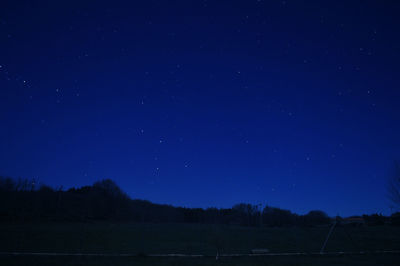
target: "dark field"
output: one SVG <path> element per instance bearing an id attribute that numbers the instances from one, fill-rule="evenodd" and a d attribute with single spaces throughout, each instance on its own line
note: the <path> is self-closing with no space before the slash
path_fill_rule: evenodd
<path id="1" fill-rule="evenodd" d="M 174 266 L 193 265 L 204 265 L 208 266 L 215 265 L 227 265 L 247 266 L 256 265 L 281 266 L 294 265 L 298 266 L 347 265 L 355 266 L 368 265 L 377 265 L 381 266 L 388 265 L 399 265 L 400 259 L 400 255 L 358 255 L 360 256 L 320 257 L 316 256 L 306 257 L 269 257 L 247 258 L 225 258 L 217 261 L 212 258 L 196 258 L 192 259 L 178 258 L 167 258 L 163 259 L 157 258 L 90 258 L 84 257 L 80 258 L 62 257 L 64 258 L 44 257 L 1 257 L 2 265 L 8 265 L 12 266 L 17 265 L 43 266 L 52 265 L 58 265 L 67 266 L 72 265 L 109 266 L 120 265 L 124 266 L 139 265 Z"/>
<path id="2" fill-rule="evenodd" d="M 293 256 L 238 258 L 222 258 L 216 262 L 214 257 L 202 258 L 150 258 L 145 255 L 152 254 L 179 253 L 184 254 L 199 254 L 215 256 L 219 247 L 220 253 L 250 253 L 253 248 L 267 248 L 272 252 L 319 252 L 330 227 L 296 228 L 253 228 L 230 226 L 207 225 L 171 224 L 120 224 L 98 223 L 71 223 L 67 224 L 1 224 L 0 235 L 0 252 L 49 252 L 72 253 L 103 253 L 112 254 L 127 253 L 141 255 L 137 257 L 74 257 L 4 256 L 0 257 L 0 265 L 137 265 L 293 265 L 400 265 L 400 255 L 392 254 L 344 255 L 337 256 L 329 255 Z M 400 228 L 388 226 L 378 226 L 376 227 L 346 228 L 340 227 L 336 228 L 331 237 L 326 248 L 326 252 L 342 251 L 361 251 L 394 250 L 400 249 Z"/>

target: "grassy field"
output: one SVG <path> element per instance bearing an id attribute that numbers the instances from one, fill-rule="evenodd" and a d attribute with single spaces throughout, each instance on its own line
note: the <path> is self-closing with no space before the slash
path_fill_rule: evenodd
<path id="1" fill-rule="evenodd" d="M 210 225 L 171 224 L 87 223 L 72 223 L 66 224 L 53 223 L 49 224 L 0 224 L 0 252 L 38 252 L 103 253 L 111 254 L 126 253 L 139 254 L 144 256 L 138 258 L 54 257 L 24 257 L 4 256 L 0 257 L 0 265 L 25 265 L 29 260 L 29 265 L 133 265 L 190 265 L 321 265 L 400 265 L 400 255 L 391 254 L 371 255 L 313 256 L 246 258 L 224 258 L 216 262 L 214 258 L 189 259 L 181 258 L 153 258 L 145 257 L 146 254 L 179 253 L 188 254 L 201 254 L 215 256 L 218 248 L 221 253 L 250 253 L 251 249 L 258 248 L 267 248 L 272 252 L 319 252 L 329 229 L 328 227 L 308 228 L 251 228 L 232 226 Z M 337 227 L 334 231 L 326 248 L 326 252 L 341 251 L 353 251 L 396 250 L 400 249 L 400 228 L 385 226 L 378 227 L 348 228 Z"/>
<path id="2" fill-rule="evenodd" d="M 343 265 L 360 266 L 370 266 L 374 265 L 385 266 L 392 266 L 399 265 L 400 261 L 400 256 L 396 255 L 364 255 L 362 256 L 320 257 L 316 256 L 306 257 L 273 257 L 251 258 L 226 258 L 217 261 L 211 258 L 194 259 L 174 258 L 175 259 L 167 258 L 163 259 L 149 258 L 71 258 L 69 257 L 65 258 L 43 257 L 4 257 L 0 258 L 1 265 L 5 265 L 14 266 L 18 265 L 41 266 L 48 266 L 52 265 L 63 266 L 81 265 L 96 266 L 113 266 L 117 265 L 122 266 L 140 266 L 144 265 L 167 266 L 180 266 L 189 265 L 198 266 L 202 265 L 209 266 L 219 266 L 223 265 L 230 266 L 250 266 L 254 265 L 277 266 L 335 266 Z"/>

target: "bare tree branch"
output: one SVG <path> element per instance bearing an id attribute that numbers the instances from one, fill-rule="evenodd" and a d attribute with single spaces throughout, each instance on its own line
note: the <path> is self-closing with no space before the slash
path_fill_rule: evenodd
<path id="1" fill-rule="evenodd" d="M 395 162 L 393 174 L 391 176 L 388 183 L 388 196 L 389 200 L 393 203 L 396 208 L 400 208 L 400 164 L 397 162 Z"/>

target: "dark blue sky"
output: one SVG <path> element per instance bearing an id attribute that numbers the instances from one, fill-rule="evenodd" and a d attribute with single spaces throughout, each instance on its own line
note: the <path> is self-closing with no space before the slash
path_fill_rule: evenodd
<path id="1" fill-rule="evenodd" d="M 1 1 L 0 10 L 0 175 L 33 178 L 50 185 L 67 187 L 86 185 L 103 178 L 112 178 L 133 198 L 147 199 L 154 202 L 193 207 L 228 207 L 240 202 L 268 204 L 301 213 L 314 209 L 322 209 L 333 215 L 346 215 L 377 212 L 389 213 L 385 184 L 393 161 L 400 158 L 400 64 L 400 4 L 396 1 L 145 1 L 64 1 Z"/>

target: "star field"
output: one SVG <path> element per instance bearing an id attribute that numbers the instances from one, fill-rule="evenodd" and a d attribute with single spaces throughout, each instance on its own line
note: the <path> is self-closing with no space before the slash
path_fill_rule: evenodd
<path id="1" fill-rule="evenodd" d="M 102 178 L 112 178 L 133 198 L 147 199 L 154 202 L 193 207 L 228 207 L 240 202 L 277 206 L 301 213 L 320 208 L 331 215 L 347 215 L 389 211 L 385 187 L 387 175 L 394 160 L 400 158 L 399 51 L 400 43 L 398 14 L 400 6 L 397 2 L 361 1 L 342 2 L 298 1 L 261 1 L 152 1 L 123 3 L 118 1 L 56 2 L 5 1 L 0 9 L 0 175 L 31 178 L 56 187 L 68 187 L 89 184 Z"/>

